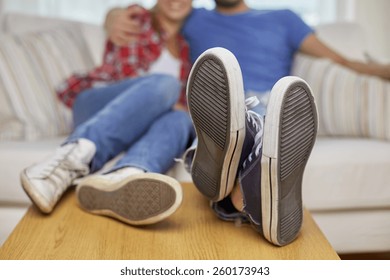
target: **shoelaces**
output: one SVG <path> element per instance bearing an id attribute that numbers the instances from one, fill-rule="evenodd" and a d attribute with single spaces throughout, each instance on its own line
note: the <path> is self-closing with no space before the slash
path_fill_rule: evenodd
<path id="1" fill-rule="evenodd" d="M 82 163 L 78 163 L 77 161 L 71 161 L 66 159 L 74 147 L 74 145 L 70 144 L 71 145 L 66 145 L 58 149 L 53 157 L 45 163 L 43 167 L 40 171 L 39 174 L 43 177 L 47 177 L 51 175 L 58 168 L 60 168 L 64 170 L 68 170 L 72 175 L 73 178 L 73 173 L 76 173 L 75 176 L 79 171 L 84 173 L 85 167 Z"/>
<path id="2" fill-rule="evenodd" d="M 259 101 L 257 97 L 250 97 L 245 100 L 246 108 L 247 109 L 246 113 L 247 121 L 255 128 L 256 132 L 256 134 L 254 140 L 254 146 L 252 149 L 252 151 L 244 162 L 243 164 L 243 168 L 245 168 L 248 163 L 252 162 L 253 158 L 253 156 L 258 157 L 262 146 L 263 135 L 264 119 L 259 115 L 253 111 L 251 109 L 258 105 Z"/>

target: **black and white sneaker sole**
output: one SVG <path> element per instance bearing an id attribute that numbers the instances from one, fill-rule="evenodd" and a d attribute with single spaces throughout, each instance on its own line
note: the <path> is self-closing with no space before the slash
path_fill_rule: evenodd
<path id="1" fill-rule="evenodd" d="M 86 211 L 95 214 L 114 218 L 128 224 L 137 226 L 153 224 L 162 221 L 174 213 L 180 206 L 183 198 L 182 189 L 180 183 L 174 179 L 166 175 L 151 173 L 144 173 L 131 176 L 115 183 L 110 184 L 102 180 L 97 176 L 92 176 L 82 181 L 77 187 L 76 192 L 76 196 L 80 206 Z"/>
<path id="2" fill-rule="evenodd" d="M 241 69 L 234 55 L 229 51 L 223 48 L 213 48 L 204 52 L 197 60 L 192 68 L 187 86 L 187 97 L 189 110 L 198 138 L 198 143 L 192 164 L 191 173 L 194 184 L 202 194 L 212 201 L 220 201 L 230 193 L 234 185 L 245 135 L 245 101 Z"/>
<path id="3" fill-rule="evenodd" d="M 266 239 L 276 245 L 283 246 L 292 242 L 297 236 L 301 228 L 303 217 L 302 194 L 302 180 L 305 167 L 315 142 L 318 124 L 316 105 L 310 88 L 304 80 L 296 77 L 285 77 L 278 81 L 272 89 L 265 119 L 261 169 L 262 220 L 263 224 L 263 233 Z"/>

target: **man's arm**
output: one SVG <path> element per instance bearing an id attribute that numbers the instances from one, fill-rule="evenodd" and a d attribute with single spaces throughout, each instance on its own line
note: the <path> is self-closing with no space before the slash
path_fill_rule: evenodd
<path id="1" fill-rule="evenodd" d="M 138 36 L 141 31 L 141 25 L 138 19 L 137 15 L 142 11 L 140 7 L 136 6 L 133 6 L 128 8 L 114 8 L 109 11 L 106 16 L 104 25 L 108 39 L 109 39 L 115 44 L 121 46 L 125 45 L 137 39 Z"/>
<path id="2" fill-rule="evenodd" d="M 374 63 L 364 63 L 350 60 L 342 56 L 327 46 L 319 40 L 315 34 L 311 34 L 304 40 L 300 47 L 300 51 L 306 54 L 318 57 L 328 58 L 335 62 L 351 69 L 360 73 L 377 76 L 384 79 L 390 80 L 390 65 L 386 65 Z"/>

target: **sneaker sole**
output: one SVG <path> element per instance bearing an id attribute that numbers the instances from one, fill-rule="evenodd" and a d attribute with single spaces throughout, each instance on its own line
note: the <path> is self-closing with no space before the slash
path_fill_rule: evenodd
<path id="1" fill-rule="evenodd" d="M 204 52 L 196 61 L 191 71 L 187 89 L 187 97 L 189 110 L 198 138 L 198 143 L 192 164 L 191 173 L 194 184 L 202 194 L 212 201 L 220 201 L 230 193 L 234 185 L 245 135 L 245 103 L 242 76 L 240 66 L 232 53 L 222 48 L 213 48 Z"/>
<path id="2" fill-rule="evenodd" d="M 181 185 L 174 179 L 164 175 L 151 173 L 133 175 L 119 182 L 103 188 L 103 183 L 98 179 L 91 177 L 84 180 L 76 189 L 76 196 L 80 206 L 85 210 L 93 214 L 101 215 L 111 217 L 131 225 L 147 225 L 159 222 L 170 216 L 178 209 L 181 204 L 183 195 Z"/>
<path id="3" fill-rule="evenodd" d="M 302 79 L 295 77 L 285 77 L 276 83 L 272 91 L 267 109 L 264 129 L 263 150 L 261 167 L 262 177 L 261 189 L 262 199 L 262 213 L 263 231 L 265 238 L 275 245 L 283 246 L 293 241 L 297 236 L 301 228 L 303 217 L 302 194 L 302 180 L 305 167 L 315 142 L 317 130 L 317 114 L 315 102 L 309 86 Z"/>

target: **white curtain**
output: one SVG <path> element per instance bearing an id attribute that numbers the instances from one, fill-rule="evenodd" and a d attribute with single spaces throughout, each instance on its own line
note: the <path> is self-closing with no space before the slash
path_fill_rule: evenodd
<path id="1" fill-rule="evenodd" d="M 117 6 L 126 6 L 132 3 L 137 3 L 149 8 L 155 3 L 155 0 L 0 0 L 4 2 L 4 11 L 14 11 L 54 17 L 60 17 L 99 24 L 103 22 L 106 13 L 109 8 Z M 302 16 L 308 24 L 315 25 L 320 23 L 332 21 L 336 19 L 336 0 L 262 0 L 245 0 L 250 7 L 261 9 L 290 8 Z M 193 0 L 194 6 L 199 7 L 214 8 L 214 0 Z"/>
<path id="2" fill-rule="evenodd" d="M 10 11 L 33 14 L 44 16 L 65 18 L 74 20 L 100 24 L 104 21 L 105 15 L 109 8 L 120 6 L 126 6 L 132 3 L 138 3 L 150 7 L 156 0 L 0 0 L 3 1 L 4 11 L 6 12 Z"/>

